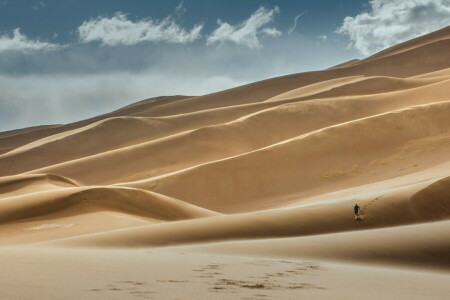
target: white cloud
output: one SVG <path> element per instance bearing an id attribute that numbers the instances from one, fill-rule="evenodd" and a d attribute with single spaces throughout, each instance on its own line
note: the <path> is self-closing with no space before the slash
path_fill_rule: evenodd
<path id="1" fill-rule="evenodd" d="M 294 22 L 292 26 L 288 31 L 288 34 L 292 34 L 295 29 L 296 29 L 298 21 L 298 19 L 302 16 L 308 12 L 306 11 L 305 11 L 295 16 L 297 17 L 294 18 Z"/>
<path id="2" fill-rule="evenodd" d="M 86 43 L 94 41 L 98 41 L 105 45 L 111 46 L 120 45 L 132 45 L 147 41 L 155 42 L 182 43 L 186 43 L 194 41 L 201 37 L 200 33 L 204 25 L 196 25 L 190 30 L 182 29 L 170 16 L 160 21 L 155 21 L 147 19 L 141 20 L 135 22 L 128 20 L 126 15 L 118 11 L 112 18 L 100 17 L 86 21 L 77 29 L 81 43 Z"/>
<path id="3" fill-rule="evenodd" d="M 369 2 L 370 6 L 370 11 L 362 13 L 354 17 L 347 16 L 344 20 L 342 25 L 336 32 L 343 34 L 348 35 L 351 41 L 351 45 L 362 53 L 366 55 L 372 54 L 383 49 L 407 40 L 436 30 L 446 26 L 450 25 L 450 0 L 373 0 Z"/>
<path id="4" fill-rule="evenodd" d="M 37 51 L 53 51 L 61 49 L 65 47 L 65 46 L 57 44 L 50 43 L 37 40 L 30 40 L 24 35 L 20 32 L 20 28 L 16 28 L 13 32 L 12 36 L 7 34 L 0 36 L 0 52 L 9 51 L 20 51 L 24 52 Z"/>
<path id="5" fill-rule="evenodd" d="M 283 33 L 275 28 L 263 28 L 261 32 L 266 34 L 266 35 L 274 37 L 281 36 L 282 34 Z"/>
<path id="6" fill-rule="evenodd" d="M 248 19 L 241 23 L 234 26 L 220 20 L 218 20 L 219 27 L 213 31 L 207 39 L 207 45 L 219 43 L 220 44 L 228 42 L 246 46 L 252 49 L 262 47 L 258 37 L 262 32 L 270 36 L 280 36 L 281 32 L 274 28 L 261 28 L 271 22 L 272 22 L 276 14 L 279 13 L 279 8 L 275 7 L 272 9 L 268 9 L 261 7 L 253 13 Z"/>
<path id="7" fill-rule="evenodd" d="M 322 35 L 318 36 L 319 39 L 323 41 L 325 41 L 329 38 L 328 37 L 327 35 Z"/>

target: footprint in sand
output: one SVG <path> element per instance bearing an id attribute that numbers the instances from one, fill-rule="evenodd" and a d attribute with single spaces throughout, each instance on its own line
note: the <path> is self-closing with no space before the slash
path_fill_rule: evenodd
<path id="1" fill-rule="evenodd" d="M 96 288 L 88 290 L 94 292 L 104 291 L 121 292 L 126 292 L 130 295 L 136 297 L 142 298 L 153 299 L 154 298 L 148 295 L 157 293 L 155 291 L 147 290 L 142 289 L 148 284 L 141 281 L 136 281 L 127 280 L 123 281 L 116 281 L 115 284 L 109 284 L 105 285 L 105 289 Z M 125 295 L 124 298 L 128 298 Z"/>
<path id="2" fill-rule="evenodd" d="M 365 204 L 361 210 L 360 214 L 363 218 L 365 216 L 366 212 L 367 209 L 376 202 L 384 196 L 385 195 L 380 195 L 382 196 L 379 196 L 369 202 Z"/>
<path id="3" fill-rule="evenodd" d="M 299 282 L 293 282 L 289 279 L 302 274 L 309 273 L 315 274 L 316 272 L 326 270 L 317 263 L 308 261 L 303 262 L 284 260 L 279 261 L 265 260 L 260 261 L 246 261 L 241 263 L 244 265 L 252 265 L 257 266 L 255 270 L 256 274 L 245 277 L 252 280 L 239 280 L 227 278 L 220 278 L 213 282 L 207 282 L 211 285 L 209 291 L 218 293 L 239 293 L 239 290 L 245 289 L 250 290 L 254 289 L 259 290 L 281 290 L 304 289 L 326 289 L 309 283 Z M 194 269 L 191 271 L 201 273 L 195 277 L 206 278 L 216 278 L 227 273 L 223 271 L 218 272 L 223 265 L 217 264 L 208 264 L 208 265 Z M 282 270 L 275 272 L 265 272 L 263 271 L 279 267 L 281 264 L 286 265 L 287 269 Z M 240 265 L 226 265 L 229 267 L 224 271 L 229 271 L 233 272 L 233 268 L 240 268 Z M 254 299 L 268 296 L 264 294 L 257 294 L 261 296 L 255 296 L 248 299 Z M 286 282 L 287 279 L 291 282 Z M 260 276 L 261 273 L 265 275 Z"/>
<path id="4" fill-rule="evenodd" d="M 238 288 L 247 289 L 251 289 L 274 290 L 280 290 L 303 289 L 324 289 L 326 288 L 307 283 L 296 283 L 280 284 L 276 284 L 273 282 L 248 281 L 239 280 L 223 279 L 219 279 L 210 290 L 218 291 L 228 289 L 240 289 Z"/>
<path id="5" fill-rule="evenodd" d="M 194 272 L 200 272 L 203 274 L 199 275 L 198 275 L 194 277 L 205 278 L 213 278 L 214 276 L 223 275 L 222 273 L 217 271 L 218 270 L 219 270 L 221 266 L 225 266 L 222 264 L 209 264 L 201 268 L 191 270 Z"/>

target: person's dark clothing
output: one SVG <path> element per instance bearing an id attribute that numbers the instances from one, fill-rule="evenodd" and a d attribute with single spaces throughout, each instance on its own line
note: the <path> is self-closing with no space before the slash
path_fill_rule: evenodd
<path id="1" fill-rule="evenodd" d="M 356 204 L 354 207 L 354 211 L 356 215 L 359 213 L 360 209 L 360 207 Z"/>

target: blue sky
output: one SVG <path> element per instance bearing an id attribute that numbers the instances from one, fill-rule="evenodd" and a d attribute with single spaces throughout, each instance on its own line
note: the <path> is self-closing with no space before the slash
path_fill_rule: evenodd
<path id="1" fill-rule="evenodd" d="M 65 123 L 100 114 L 148 97 L 179 94 L 200 95 L 271 77 L 325 68 L 355 58 L 360 58 L 400 42 L 450 25 L 450 0 L 286 0 L 280 1 L 238 0 L 186 0 L 182 1 L 106 0 L 75 1 L 69 0 L 0 0 L 0 126 L 0 131 L 42 124 Z"/>
<path id="2" fill-rule="evenodd" d="M 236 23 L 246 19 L 261 6 L 272 8 L 276 6 L 280 7 L 280 12 L 276 21 L 277 25 L 282 31 L 290 28 L 296 15 L 305 12 L 301 20 L 302 26 L 308 30 L 302 30 L 302 34 L 309 36 L 314 36 L 334 31 L 341 24 L 344 17 L 356 14 L 368 5 L 366 0 L 298 0 L 270 1 L 248 0 L 244 1 L 234 0 L 152 0 L 94 0 L 90 1 L 62 0 L 0 0 L 0 25 L 2 31 L 11 31 L 19 26 L 30 38 L 39 36 L 46 39 L 52 39 L 55 31 L 58 35 L 57 41 L 64 43 L 76 41 L 77 37 L 72 34 L 82 22 L 100 16 L 110 16 L 119 11 L 128 14 L 130 19 L 135 20 L 146 18 L 162 19 L 170 15 L 176 15 L 175 8 L 182 3 L 184 10 L 178 20 L 188 27 L 198 23 L 204 24 L 206 32 L 212 30 L 216 27 L 217 19 L 221 19 L 230 23 Z"/>

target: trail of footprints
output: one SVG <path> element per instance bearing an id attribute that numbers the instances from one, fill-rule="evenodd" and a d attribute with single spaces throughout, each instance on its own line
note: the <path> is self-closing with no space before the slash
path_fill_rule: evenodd
<path id="1" fill-rule="evenodd" d="M 90 289 L 91 292 L 103 292 L 107 291 L 114 292 L 126 293 L 130 296 L 146 299 L 158 299 L 157 290 L 157 286 L 163 284 L 195 283 L 207 286 L 209 292 L 214 293 L 233 293 L 237 295 L 244 291 L 254 290 L 260 291 L 251 296 L 244 296 L 239 299 L 267 299 L 274 298 L 263 291 L 285 290 L 325 289 L 326 288 L 305 282 L 298 282 L 299 276 L 307 274 L 312 275 L 326 270 L 315 262 L 308 262 L 264 260 L 260 260 L 238 263 L 233 265 L 212 263 L 191 270 L 194 274 L 193 278 L 198 278 L 198 281 L 180 280 L 166 279 L 156 280 L 153 284 L 142 281 L 117 281 L 112 284 L 108 284 L 101 288 Z M 254 276 L 246 276 L 247 280 L 237 280 L 225 275 L 229 271 L 234 268 L 245 268 L 245 265 L 251 265 L 256 267 Z M 271 272 L 267 272 L 268 270 L 279 269 L 280 264 L 286 265 L 282 271 Z M 279 266 L 274 269 L 273 266 Z"/>
<path id="2" fill-rule="evenodd" d="M 91 289 L 88 291 L 95 292 L 109 291 L 114 292 L 125 292 L 132 296 L 140 298 L 149 299 L 156 299 L 152 296 L 158 292 L 149 289 L 149 285 L 145 282 L 141 281 L 132 281 L 126 280 L 128 281 L 117 281 L 113 284 L 108 284 L 101 288 L 97 288 Z"/>
<path id="3" fill-rule="evenodd" d="M 360 216 L 365 216 L 367 209 L 372 205 L 383 197 L 383 195 L 382 195 L 380 196 L 379 196 L 369 202 L 365 204 L 361 210 L 360 214 L 362 215 Z"/>
<path id="4" fill-rule="evenodd" d="M 213 278 L 214 282 L 209 282 L 209 292 L 215 292 L 238 293 L 243 289 L 266 290 L 286 290 L 309 289 L 324 289 L 326 288 L 303 282 L 296 281 L 299 275 L 303 275 L 308 272 L 314 271 L 315 272 L 324 270 L 318 263 L 312 262 L 279 261 L 263 260 L 258 260 L 250 262 L 243 262 L 242 264 L 252 265 L 261 267 L 259 271 L 262 271 L 260 276 L 249 276 L 247 280 L 238 280 L 227 278 L 219 271 L 223 265 L 217 264 L 211 264 L 207 265 L 202 268 L 195 269 L 192 271 L 201 273 L 196 277 L 205 278 Z M 264 269 L 268 269 L 274 264 L 279 264 L 282 263 L 287 265 L 283 272 L 263 272 Z M 271 297 L 263 293 L 258 293 L 251 297 L 244 297 L 240 299 L 267 299 Z M 279 281 L 277 278 L 283 278 Z"/>

